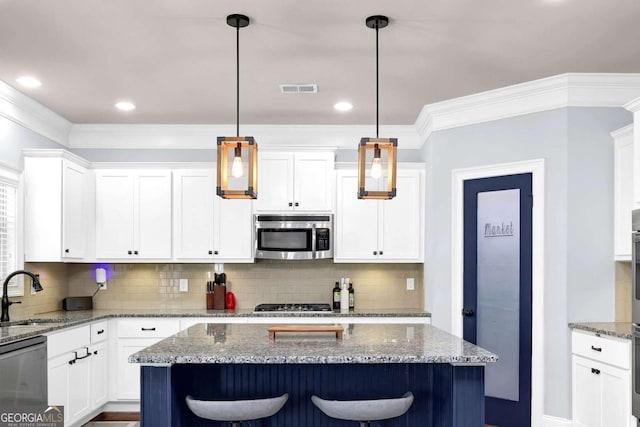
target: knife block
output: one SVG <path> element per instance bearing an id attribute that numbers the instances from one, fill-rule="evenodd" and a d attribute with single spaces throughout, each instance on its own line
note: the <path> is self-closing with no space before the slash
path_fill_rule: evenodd
<path id="1" fill-rule="evenodd" d="M 213 289 L 213 309 L 225 309 L 226 286 L 214 286 Z"/>

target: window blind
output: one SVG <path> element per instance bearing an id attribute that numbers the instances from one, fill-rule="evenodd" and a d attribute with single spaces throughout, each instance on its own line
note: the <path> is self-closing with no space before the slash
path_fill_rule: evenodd
<path id="1" fill-rule="evenodd" d="M 4 281 L 5 276 L 17 269 L 16 210 L 16 198 L 17 186 L 0 180 L 0 280 Z"/>

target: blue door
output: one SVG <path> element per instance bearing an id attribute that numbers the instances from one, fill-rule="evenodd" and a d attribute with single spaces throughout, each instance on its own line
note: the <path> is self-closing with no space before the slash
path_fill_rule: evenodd
<path id="1" fill-rule="evenodd" d="M 531 337 L 532 301 L 532 175 L 528 173 L 470 180 L 464 181 L 464 261 L 463 338 L 499 355 L 499 362 L 487 366 L 485 370 L 485 416 L 487 424 L 502 427 L 519 427 L 530 426 L 531 414 Z"/>

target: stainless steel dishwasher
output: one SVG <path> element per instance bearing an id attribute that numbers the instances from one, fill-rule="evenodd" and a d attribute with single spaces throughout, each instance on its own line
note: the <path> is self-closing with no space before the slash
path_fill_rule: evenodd
<path id="1" fill-rule="evenodd" d="M 0 345 L 0 407 L 9 408 L 21 405 L 35 405 L 47 403 L 47 359 L 46 336 L 38 336 Z"/>

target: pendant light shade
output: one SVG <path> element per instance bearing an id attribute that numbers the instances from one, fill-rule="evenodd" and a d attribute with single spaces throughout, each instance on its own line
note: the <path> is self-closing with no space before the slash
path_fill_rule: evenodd
<path id="1" fill-rule="evenodd" d="M 229 26 L 236 28 L 236 118 L 236 137 L 217 137 L 217 178 L 216 195 L 226 199 L 257 199 L 257 144 L 253 137 L 240 137 L 239 130 L 239 30 L 249 25 L 250 21 L 247 16 L 238 14 L 228 15 L 226 21 Z M 233 180 L 242 180 L 246 175 L 246 189 L 237 190 L 229 188 L 230 175 Z M 243 151 L 247 153 L 247 163 L 245 168 L 242 156 Z M 229 152 L 232 152 L 233 160 L 229 168 Z"/>
<path id="2" fill-rule="evenodd" d="M 396 196 L 397 143 L 397 138 L 379 138 L 379 78 L 378 31 L 388 25 L 389 21 L 388 16 L 377 15 L 366 18 L 366 26 L 376 30 L 376 138 L 362 138 L 358 147 L 358 199 L 369 199 L 388 200 Z M 375 189 L 366 189 L 366 178 L 368 166 L 370 168 L 371 184 Z M 372 152 L 371 162 L 368 161 L 368 152 Z M 385 157 L 387 168 L 383 167 Z M 380 182 L 383 177 L 385 182 Z"/>

